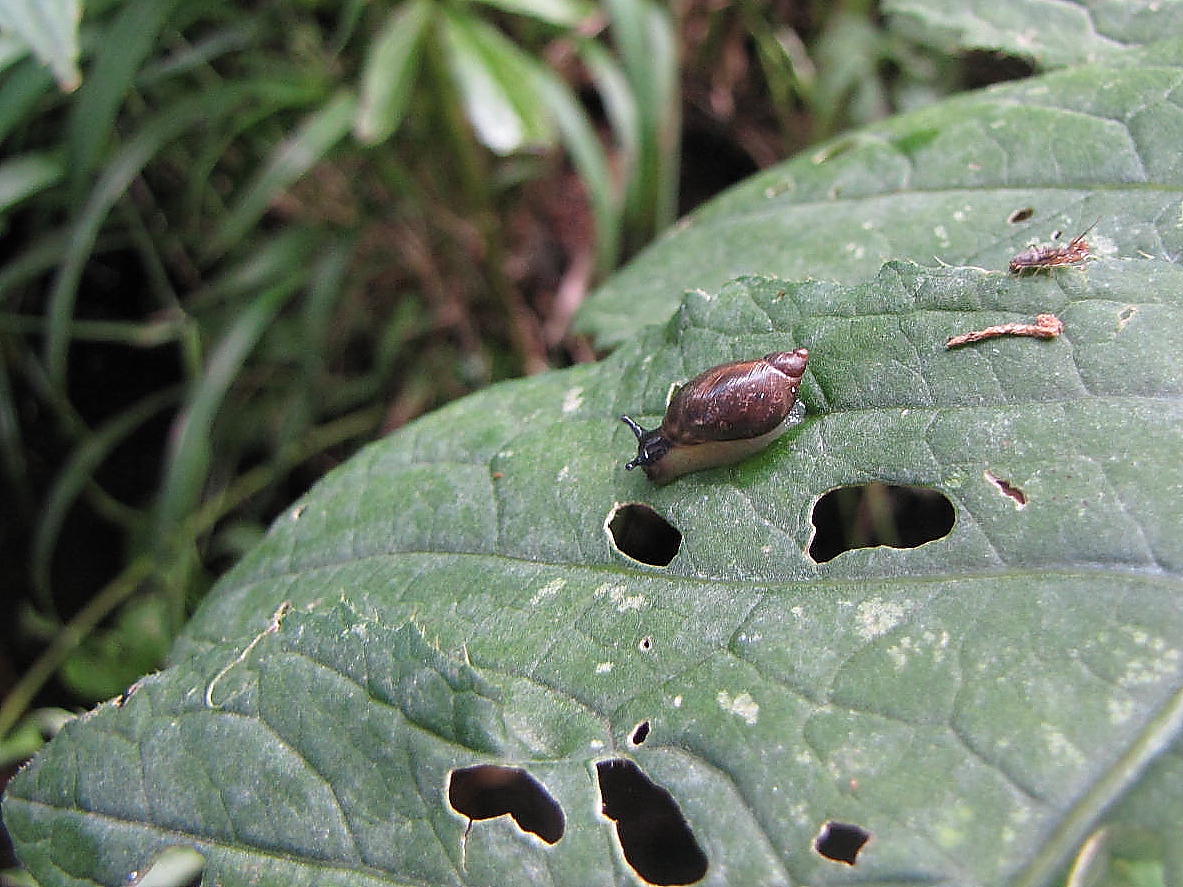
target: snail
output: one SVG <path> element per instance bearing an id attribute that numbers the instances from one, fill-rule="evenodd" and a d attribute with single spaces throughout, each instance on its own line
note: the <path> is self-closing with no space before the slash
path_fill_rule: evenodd
<path id="1" fill-rule="evenodd" d="M 687 473 L 735 463 L 763 449 L 804 417 L 804 404 L 797 404 L 797 396 L 808 358 L 808 350 L 800 347 L 792 352 L 773 352 L 760 359 L 727 363 L 708 369 L 679 389 L 671 399 L 659 428 L 647 431 L 627 415 L 621 417 L 638 439 L 638 455 L 624 466 L 629 470 L 641 466 L 652 482 L 663 484 Z"/>

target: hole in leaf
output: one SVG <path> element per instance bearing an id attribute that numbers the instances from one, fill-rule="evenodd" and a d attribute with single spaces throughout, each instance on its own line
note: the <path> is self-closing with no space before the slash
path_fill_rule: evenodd
<path id="1" fill-rule="evenodd" d="M 1014 485 L 1007 480 L 996 475 L 992 472 L 988 470 L 984 472 L 986 479 L 997 487 L 1001 494 L 1013 500 L 1016 509 L 1023 509 L 1027 503 L 1027 497 L 1022 489 Z"/>
<path id="2" fill-rule="evenodd" d="M 549 844 L 555 844 L 564 834 L 565 819 L 560 806 L 541 784 L 521 768 L 490 765 L 480 765 L 451 771 L 447 797 L 454 810 L 472 820 L 484 820 L 508 814 L 522 830 L 536 835 Z"/>
<path id="3" fill-rule="evenodd" d="M 606 528 L 615 546 L 620 552 L 636 561 L 653 566 L 663 567 L 668 565 L 678 553 L 682 537 L 679 531 L 649 506 L 639 503 L 627 503 L 616 507 L 610 515 Z"/>
<path id="4" fill-rule="evenodd" d="M 817 852 L 826 858 L 853 866 L 860 851 L 870 838 L 872 834 L 856 825 L 831 821 L 824 823 L 814 842 L 814 847 Z"/>
<path id="5" fill-rule="evenodd" d="M 604 816 L 616 822 L 616 832 L 625 859 L 638 875 L 652 885 L 687 885 L 702 879 L 707 872 L 708 861 L 674 799 L 667 790 L 649 780 L 633 762 L 621 758 L 601 762 L 596 765 Z"/>
<path id="6" fill-rule="evenodd" d="M 648 652 L 652 649 L 653 643 L 651 636 L 644 636 L 638 643 L 638 650 L 642 652 Z"/>
<path id="7" fill-rule="evenodd" d="M 638 746 L 644 743 L 650 731 L 650 723 L 644 720 L 635 727 L 630 737 L 630 741 L 633 745 Z"/>
<path id="8" fill-rule="evenodd" d="M 1007 218 L 1008 223 L 1015 224 L 1030 219 L 1034 214 L 1034 207 L 1025 207 L 1013 211 Z"/>
<path id="9" fill-rule="evenodd" d="M 953 529 L 955 518 L 954 506 L 943 493 L 932 488 L 874 483 L 847 486 L 828 491 L 815 503 L 811 520 L 816 528 L 807 553 L 818 563 L 829 561 L 845 551 L 880 546 L 912 548 L 943 538 Z"/>

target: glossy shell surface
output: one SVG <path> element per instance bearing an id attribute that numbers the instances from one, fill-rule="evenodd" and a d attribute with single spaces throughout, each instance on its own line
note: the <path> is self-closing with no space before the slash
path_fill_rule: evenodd
<path id="1" fill-rule="evenodd" d="M 796 400 L 808 358 L 808 350 L 800 348 L 790 352 L 774 352 L 756 360 L 732 362 L 713 367 L 696 376 L 673 395 L 660 427 L 648 432 L 627 417 L 623 417 L 638 439 L 638 456 L 627 464 L 626 468 L 642 467 L 652 482 L 663 484 L 686 473 L 738 462 L 759 451 L 801 420 L 805 410 Z"/>
<path id="2" fill-rule="evenodd" d="M 728 363 L 708 369 L 679 389 L 670 402 L 661 426 L 662 434 L 674 445 L 691 445 L 712 441 L 727 441 L 758 437 L 774 429 L 784 421 L 795 402 L 807 360 L 805 348 L 792 352 L 775 352 L 757 360 Z"/>

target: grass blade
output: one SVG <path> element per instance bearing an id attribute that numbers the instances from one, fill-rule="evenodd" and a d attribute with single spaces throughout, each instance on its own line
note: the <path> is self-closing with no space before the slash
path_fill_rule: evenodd
<path id="1" fill-rule="evenodd" d="M 239 87 L 231 87 L 210 91 L 172 107 L 145 125 L 136 135 L 124 142 L 119 153 L 105 169 L 73 223 L 66 252 L 54 281 L 46 314 L 48 321 L 44 346 L 44 357 L 48 378 L 57 391 L 64 390 L 71 323 L 81 275 L 109 212 L 131 183 L 162 147 L 194 126 L 207 124 L 210 119 L 232 112 L 241 94 Z"/>
<path id="2" fill-rule="evenodd" d="M 240 373 L 245 361 L 277 313 L 297 290 L 302 280 L 301 238 L 283 237 L 266 247 L 249 261 L 280 269 L 292 269 L 290 273 L 259 293 L 250 305 L 240 312 L 209 357 L 202 375 L 197 381 L 175 426 L 167 456 L 164 475 L 153 521 L 153 531 L 157 546 L 183 545 L 182 537 L 187 519 L 196 507 L 207 479 L 212 458 L 211 445 L 213 424 L 224 400 Z"/>
<path id="3" fill-rule="evenodd" d="M 680 113 L 678 101 L 677 47 L 669 14 L 664 8 L 647 0 L 606 0 L 605 4 L 612 23 L 612 34 L 619 47 L 624 69 L 637 103 L 641 150 L 635 176 L 630 180 L 625 202 L 625 219 L 631 235 L 645 238 L 669 225 L 676 216 Z"/>
<path id="4" fill-rule="evenodd" d="M 276 194 L 299 179 L 323 158 L 351 130 L 357 107 L 356 97 L 351 92 L 340 92 L 304 122 L 294 135 L 276 148 L 265 166 L 222 222 L 210 245 L 210 254 L 217 255 L 224 252 L 254 226 L 264 214 Z"/>
<path id="5" fill-rule="evenodd" d="M 596 12 L 595 4 L 573 0 L 477 0 L 486 5 L 507 12 L 527 16 L 556 26 L 573 28 Z"/>
<path id="6" fill-rule="evenodd" d="M 428 0 L 414 0 L 408 4 L 392 11 L 384 27 L 370 47 L 362 76 L 361 101 L 354 127 L 355 136 L 364 144 L 376 144 L 390 137 L 401 123 L 417 72 L 426 29 L 430 22 L 431 5 Z"/>
<path id="7" fill-rule="evenodd" d="M 42 61 L 52 69 L 62 91 L 72 91 L 79 84 L 77 31 L 81 13 L 81 0 L 0 0 L 0 28 L 19 36 Z"/>
<path id="8" fill-rule="evenodd" d="M 593 127 L 582 107 L 563 81 L 548 70 L 540 68 L 535 73 L 535 86 L 541 99 L 546 103 L 554 117 L 565 145 L 584 185 L 591 206 L 596 228 L 596 263 L 599 270 L 606 274 L 615 264 L 620 238 L 621 224 L 620 203 L 615 189 L 607 156 Z"/>
<path id="9" fill-rule="evenodd" d="M 141 400 L 97 429 L 80 444 L 57 475 L 48 495 L 42 503 L 33 541 L 31 571 L 35 594 L 44 613 L 54 613 L 50 577 L 51 561 L 58 537 L 70 509 L 89 483 L 94 480 L 94 474 L 103 462 L 121 442 L 155 414 L 173 404 L 180 398 L 176 387 L 159 391 Z"/>
<path id="10" fill-rule="evenodd" d="M 13 130 L 27 122 L 33 109 L 52 87 L 52 79 L 44 67 L 31 59 L 26 59 L 3 72 L 4 76 L 0 80 L 0 141 L 6 138 Z"/>
<path id="11" fill-rule="evenodd" d="M 25 155 L 0 162 L 0 214 L 26 198 L 57 183 L 63 174 L 62 164 L 50 153 L 41 153 Z"/>
<path id="12" fill-rule="evenodd" d="M 502 157 L 530 145 L 549 145 L 553 140 L 553 132 L 547 111 L 531 87 L 533 71 L 537 66 L 514 45 L 494 29 L 472 16 L 453 13 L 445 17 L 444 38 L 451 74 L 461 95 L 466 114 L 482 144 Z"/>
<path id="13" fill-rule="evenodd" d="M 130 92 L 143 62 L 158 44 L 159 33 L 168 21 L 179 0 L 132 0 L 126 4 L 105 35 L 94 63 L 72 107 L 67 128 L 67 147 L 70 155 L 71 191 L 79 200 L 86 185 L 111 145 L 111 137 L 118 112 Z"/>

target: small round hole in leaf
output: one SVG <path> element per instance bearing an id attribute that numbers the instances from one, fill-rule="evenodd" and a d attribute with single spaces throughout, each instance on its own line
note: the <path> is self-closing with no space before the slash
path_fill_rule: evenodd
<path id="1" fill-rule="evenodd" d="M 707 872 L 708 861 L 671 794 L 648 778 L 634 762 L 623 759 L 601 761 L 596 766 L 604 816 L 615 822 L 617 836 L 625 859 L 638 875 L 650 884 L 665 885 L 688 885 L 701 880 Z"/>
<path id="2" fill-rule="evenodd" d="M 522 830 L 536 835 L 549 844 L 555 844 L 564 834 L 565 820 L 561 807 L 542 785 L 521 768 L 491 765 L 480 765 L 451 771 L 448 789 L 448 800 L 453 809 L 472 820 L 484 820 L 508 814 Z"/>
<path id="3" fill-rule="evenodd" d="M 650 507 L 641 503 L 626 503 L 615 507 L 605 526 L 615 548 L 627 557 L 644 564 L 661 567 L 668 566 L 677 554 L 683 537 L 680 531 Z"/>
<path id="4" fill-rule="evenodd" d="M 831 490 L 820 497 L 814 505 L 811 519 L 815 529 L 809 548 L 809 555 L 815 562 L 826 562 L 849 550 L 873 547 L 913 548 L 943 538 L 954 527 L 955 513 L 952 503 L 941 491 L 926 487 L 894 485 L 874 483 L 846 486 Z"/>
<path id="5" fill-rule="evenodd" d="M 826 858 L 852 866 L 855 865 L 859 853 L 872 834 L 856 825 L 830 821 L 824 824 L 814 842 L 814 849 Z"/>

